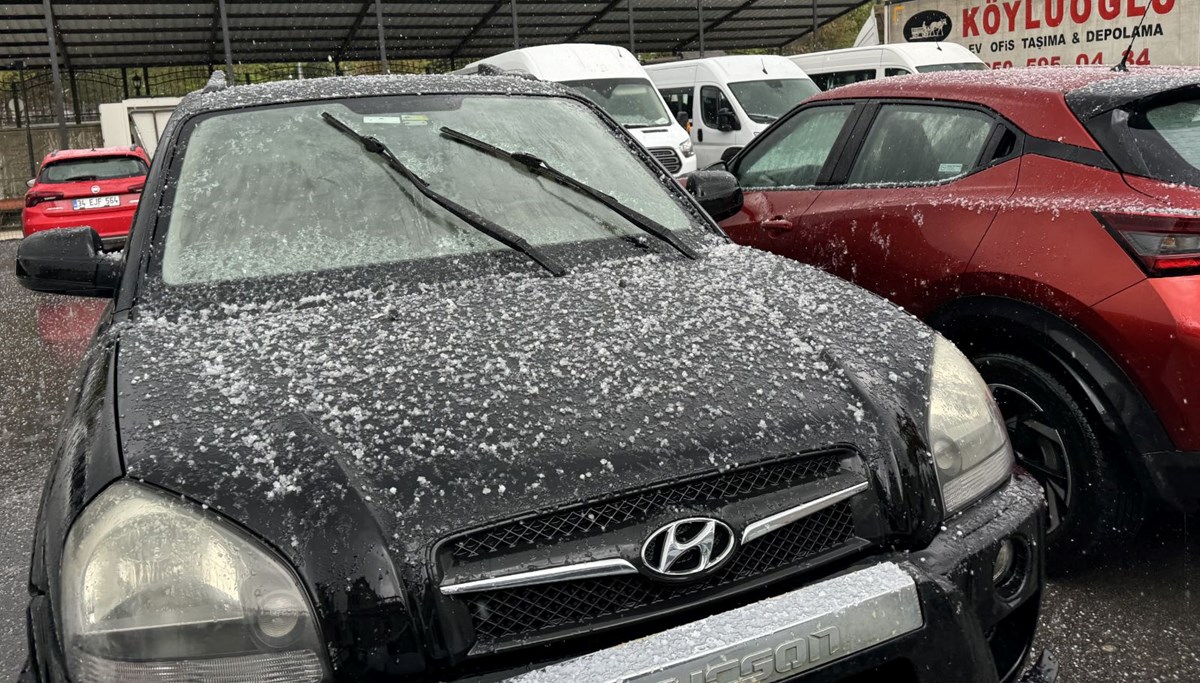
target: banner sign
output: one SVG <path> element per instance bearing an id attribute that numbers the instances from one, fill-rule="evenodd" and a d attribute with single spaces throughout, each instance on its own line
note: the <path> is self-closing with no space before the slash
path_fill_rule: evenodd
<path id="1" fill-rule="evenodd" d="M 1116 64 L 1127 50 L 1129 65 L 1177 65 L 1200 66 L 1200 0 L 912 0 L 887 6 L 890 42 L 949 40 L 966 46 L 992 68 L 1061 65 Z"/>

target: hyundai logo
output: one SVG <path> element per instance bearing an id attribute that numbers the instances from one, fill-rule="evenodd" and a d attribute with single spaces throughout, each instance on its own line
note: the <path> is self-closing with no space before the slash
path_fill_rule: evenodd
<path id="1" fill-rule="evenodd" d="M 715 570 L 731 556 L 735 546 L 734 534 L 729 526 L 721 521 L 710 518 L 697 517 L 675 521 L 654 531 L 643 544 L 641 558 L 647 570 L 660 577 L 672 579 L 698 578 Z"/>

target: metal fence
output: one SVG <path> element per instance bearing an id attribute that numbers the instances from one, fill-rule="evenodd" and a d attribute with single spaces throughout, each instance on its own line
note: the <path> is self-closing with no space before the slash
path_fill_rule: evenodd
<path id="1" fill-rule="evenodd" d="M 62 81 L 67 121 L 78 124 L 99 121 L 99 104 L 137 97 L 181 96 L 204 86 L 215 67 L 200 65 L 190 67 L 67 70 Z M 25 125 L 52 124 L 57 122 L 52 73 L 48 70 L 25 71 L 22 78 L 15 78 L 4 86 L 0 101 L 0 128 L 19 128 Z M 328 63 L 256 65 L 235 68 L 236 83 L 243 84 L 324 77 L 336 75 L 365 75 L 382 73 L 382 66 L 378 61 L 340 64 Z M 453 69 L 454 63 L 449 60 L 392 60 L 388 65 L 390 73 L 442 73 Z"/>

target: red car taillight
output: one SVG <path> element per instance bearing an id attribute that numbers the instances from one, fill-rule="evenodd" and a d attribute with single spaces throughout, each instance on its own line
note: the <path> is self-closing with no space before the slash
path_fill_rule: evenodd
<path id="1" fill-rule="evenodd" d="M 145 184 L 142 182 L 129 186 L 126 190 L 127 193 L 141 193 L 144 189 Z"/>
<path id="2" fill-rule="evenodd" d="M 33 207 L 44 202 L 58 200 L 63 198 L 63 193 L 59 192 L 39 190 L 30 190 L 25 196 L 25 207 Z"/>
<path id="3" fill-rule="evenodd" d="M 1150 275 L 1159 276 L 1194 274 L 1200 273 L 1200 217 L 1188 217 L 1164 215 L 1143 215 L 1096 213 L 1097 217 L 1135 258 L 1141 263 Z"/>

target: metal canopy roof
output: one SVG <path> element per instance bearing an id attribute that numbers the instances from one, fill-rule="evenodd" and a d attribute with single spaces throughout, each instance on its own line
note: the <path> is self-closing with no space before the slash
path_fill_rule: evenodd
<path id="1" fill-rule="evenodd" d="M 99 0 L 7 0 L 0 7 L 0 69 L 11 68 L 18 60 L 33 68 L 50 65 L 47 24 L 54 28 L 62 66 L 73 69 L 124 66 L 153 66 L 225 63 L 222 4 L 227 17 L 229 47 L 233 63 L 364 61 L 381 58 L 376 6 L 372 1 L 310 2 L 283 0 L 127 0 L 118 3 Z M 680 52 L 700 49 L 701 29 L 706 50 L 777 49 L 811 32 L 814 22 L 821 25 L 862 4 L 866 0 L 622 0 L 583 2 L 453 0 L 446 2 L 383 1 L 380 8 L 387 59 L 474 59 L 520 46 L 573 41 L 630 45 L 630 5 L 635 45 L 638 52 Z"/>

